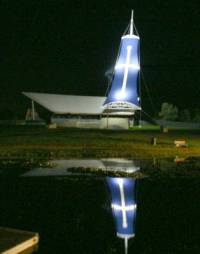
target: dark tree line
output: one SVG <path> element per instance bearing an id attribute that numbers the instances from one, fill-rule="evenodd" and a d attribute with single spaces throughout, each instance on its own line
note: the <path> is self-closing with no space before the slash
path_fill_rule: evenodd
<path id="1" fill-rule="evenodd" d="M 196 108 L 192 110 L 185 108 L 187 109 L 178 109 L 178 107 L 172 104 L 165 102 L 163 103 L 162 103 L 160 112 L 158 113 L 158 117 L 163 120 L 179 121 L 188 122 L 195 122 L 200 123 L 200 108 Z"/>

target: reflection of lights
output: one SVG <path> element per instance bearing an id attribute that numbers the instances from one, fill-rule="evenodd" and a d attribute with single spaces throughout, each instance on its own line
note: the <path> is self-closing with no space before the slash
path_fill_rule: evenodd
<path id="1" fill-rule="evenodd" d="M 140 66 L 137 64 L 118 64 L 115 66 L 115 70 L 117 70 L 125 68 L 130 68 L 136 70 L 140 70 Z"/>
<path id="2" fill-rule="evenodd" d="M 120 210 L 124 209 L 126 211 L 131 211 L 136 209 L 137 205 L 136 204 L 130 205 L 123 207 L 119 205 L 115 204 L 112 204 L 111 207 L 116 210 Z"/>
<path id="3" fill-rule="evenodd" d="M 117 231 L 117 236 L 123 239 L 124 239 L 125 249 L 125 254 L 129 253 L 128 252 L 128 240 L 133 237 L 135 236 L 135 222 L 137 206 L 135 198 L 135 192 L 136 180 L 132 178 L 118 177 L 108 177 L 107 179 L 109 186 L 111 190 L 112 198 L 111 208 L 116 221 Z"/>
<path id="4" fill-rule="evenodd" d="M 123 239 L 127 238 L 127 239 L 131 238 L 135 236 L 135 234 L 123 234 L 117 233 L 117 235 L 119 238 L 123 238 Z"/>
<path id="5" fill-rule="evenodd" d="M 117 178 L 116 180 L 119 185 L 124 183 L 124 179 L 122 178 Z"/>
<path id="6" fill-rule="evenodd" d="M 122 222 L 123 228 L 127 228 L 128 227 L 127 220 L 127 213 L 128 211 L 132 211 L 136 209 L 136 204 L 128 205 L 127 206 L 125 201 L 124 184 L 124 180 L 122 178 L 118 178 L 117 181 L 117 182 L 119 186 L 121 202 L 121 205 L 116 204 L 112 204 L 111 207 L 114 209 L 122 212 Z"/>

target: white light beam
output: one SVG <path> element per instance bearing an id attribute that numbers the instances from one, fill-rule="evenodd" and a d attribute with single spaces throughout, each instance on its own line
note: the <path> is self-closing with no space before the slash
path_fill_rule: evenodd
<path id="1" fill-rule="evenodd" d="M 130 58 L 131 54 L 132 46 L 127 46 L 127 53 L 125 67 L 123 81 L 121 91 L 122 94 L 126 93 L 125 92 L 127 81 L 128 76 L 128 72 L 129 68 L 128 68 L 130 64 Z"/>

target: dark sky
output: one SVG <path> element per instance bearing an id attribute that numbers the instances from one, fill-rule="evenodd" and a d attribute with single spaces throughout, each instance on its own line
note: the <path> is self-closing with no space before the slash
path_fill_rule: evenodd
<path id="1" fill-rule="evenodd" d="M 107 80 L 104 74 L 116 60 L 121 35 L 129 22 L 131 8 L 135 10 L 135 22 L 141 38 L 141 67 L 155 107 L 159 109 L 161 103 L 167 101 L 175 104 L 181 108 L 188 108 L 200 107 L 200 2 L 195 0 L 185 1 L 141 0 L 133 1 L 94 1 L 30 0 L 1 0 L 0 5 L 0 82 L 1 89 L 0 102 L 0 112 L 7 108 L 19 115 L 24 115 L 29 101 L 21 95 L 21 91 L 30 91 L 69 94 L 104 95 L 107 87 Z M 145 110 L 151 112 L 149 99 L 145 89 L 143 89 L 143 99 Z"/>

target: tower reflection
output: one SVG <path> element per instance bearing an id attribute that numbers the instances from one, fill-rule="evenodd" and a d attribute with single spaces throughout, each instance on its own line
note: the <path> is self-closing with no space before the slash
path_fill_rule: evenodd
<path id="1" fill-rule="evenodd" d="M 136 196 L 136 184 L 137 180 L 133 178 L 117 177 L 107 177 L 107 182 L 110 190 L 111 196 L 111 206 L 113 215 L 115 222 L 117 234 L 117 237 L 124 239 L 125 253 L 126 254 L 128 253 L 128 240 L 134 237 L 135 235 L 136 209 L 137 211 Z"/>

